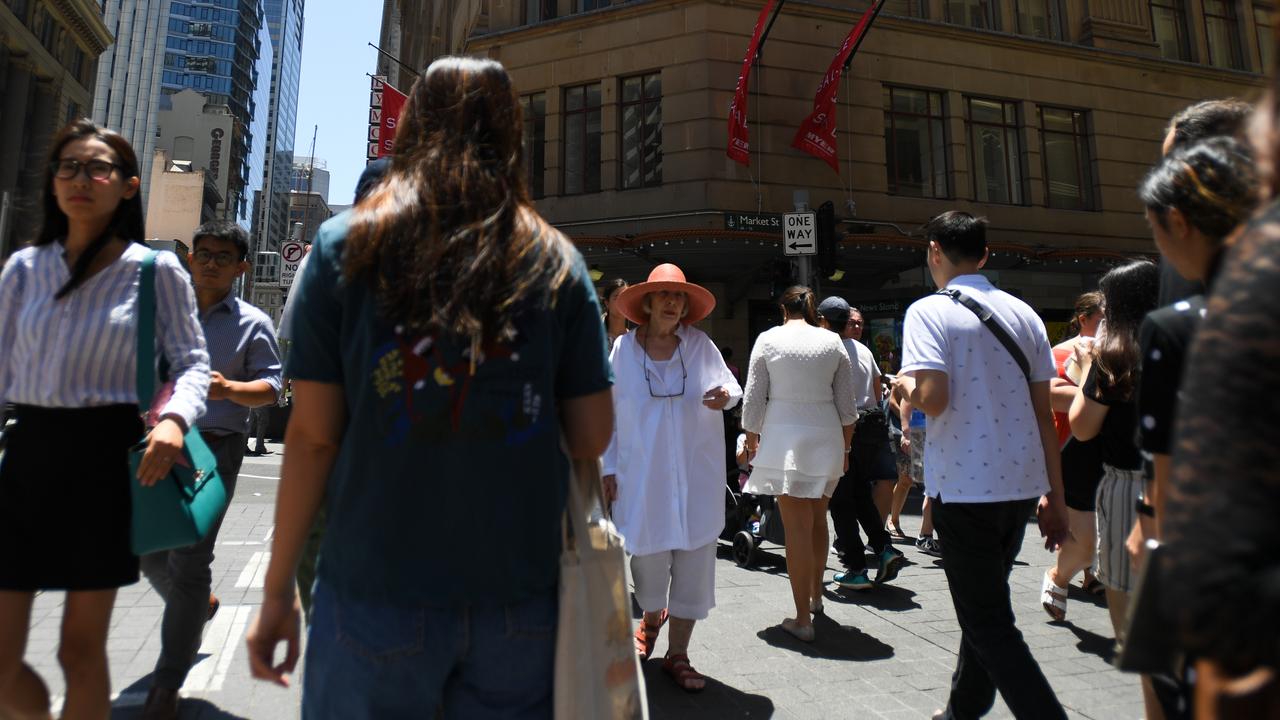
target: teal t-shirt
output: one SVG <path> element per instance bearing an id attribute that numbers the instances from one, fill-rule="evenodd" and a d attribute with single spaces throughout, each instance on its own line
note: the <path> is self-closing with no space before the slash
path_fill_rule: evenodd
<path id="1" fill-rule="evenodd" d="M 568 463 L 560 446 L 559 401 L 608 389 L 612 383 L 600 306 L 582 258 L 575 249 L 573 273 L 550 302 L 532 299 L 518 312 L 513 341 L 485 346 L 473 375 L 469 344 L 446 336 L 409 336 L 378 316 L 375 297 L 368 282 L 343 280 L 341 260 L 349 217 L 343 213 L 321 226 L 306 267 L 293 290 L 298 295 L 286 375 L 291 378 L 342 385 L 347 407 L 346 429 L 327 486 L 327 525 L 317 575 L 342 596 L 381 602 L 443 607 L 511 603 L 556 586 Z"/>

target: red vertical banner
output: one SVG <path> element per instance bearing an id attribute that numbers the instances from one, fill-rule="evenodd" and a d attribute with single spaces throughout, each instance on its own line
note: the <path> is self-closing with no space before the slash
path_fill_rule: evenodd
<path id="1" fill-rule="evenodd" d="M 401 112 L 407 99 L 406 95 L 388 84 L 384 84 L 383 91 L 381 121 L 379 132 L 379 148 L 378 157 L 393 154 L 395 136 Z"/>
<path id="2" fill-rule="evenodd" d="M 853 27 L 833 59 L 816 92 L 812 112 L 803 122 L 793 140 L 792 146 L 825 161 L 838 173 L 839 167 L 836 133 L 836 95 L 842 71 L 847 71 L 849 63 L 882 6 L 885 0 L 875 0 L 874 5 L 865 12 L 857 24 Z"/>
<path id="3" fill-rule="evenodd" d="M 768 0 L 758 16 L 748 48 L 742 64 L 735 91 L 734 97 L 729 110 L 727 156 L 740 164 L 750 166 L 749 143 L 749 133 L 747 124 L 748 82 L 751 70 L 758 54 L 767 19 L 771 16 L 779 0 Z"/>

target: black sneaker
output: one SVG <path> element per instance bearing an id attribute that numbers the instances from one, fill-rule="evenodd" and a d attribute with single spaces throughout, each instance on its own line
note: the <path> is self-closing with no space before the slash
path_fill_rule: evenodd
<path id="1" fill-rule="evenodd" d="M 875 581 L 877 585 L 892 582 L 898 575 L 902 567 L 906 564 L 906 560 L 902 552 L 891 546 L 879 553 L 879 566 Z"/>
<path id="2" fill-rule="evenodd" d="M 917 549 L 926 554 L 938 557 L 941 557 L 941 550 L 940 541 L 930 536 L 922 536 L 915 541 L 915 545 Z"/>

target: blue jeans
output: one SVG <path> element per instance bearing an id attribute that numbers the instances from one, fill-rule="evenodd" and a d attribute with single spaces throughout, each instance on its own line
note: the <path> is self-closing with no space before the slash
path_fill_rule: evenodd
<path id="1" fill-rule="evenodd" d="M 549 720 L 553 713 L 552 696 L 558 599 L 555 589 L 514 605 L 448 609 L 391 606 L 341 598 L 323 581 L 316 584 L 303 680 L 302 720 L 395 720 L 399 718 L 434 718 L 440 709 L 443 718 Z"/>

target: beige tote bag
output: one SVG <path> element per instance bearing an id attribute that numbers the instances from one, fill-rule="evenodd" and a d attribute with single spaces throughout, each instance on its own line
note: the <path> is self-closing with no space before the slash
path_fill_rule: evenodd
<path id="1" fill-rule="evenodd" d="M 602 513 L 600 461 L 572 461 L 560 568 L 559 621 L 557 636 L 554 696 L 555 720 L 648 720 L 644 682 L 632 638 L 634 629 L 630 618 L 622 536 Z"/>

